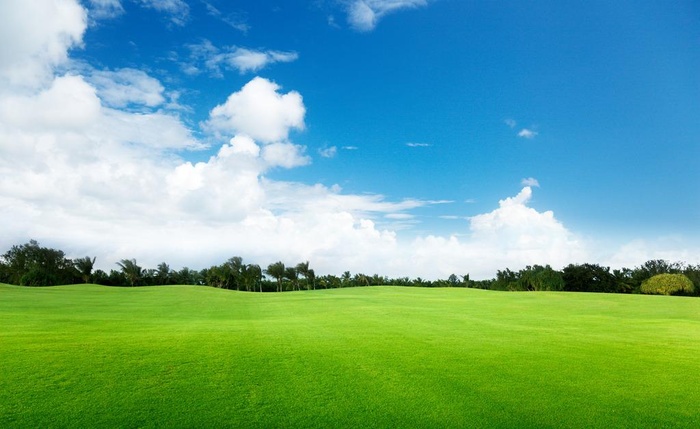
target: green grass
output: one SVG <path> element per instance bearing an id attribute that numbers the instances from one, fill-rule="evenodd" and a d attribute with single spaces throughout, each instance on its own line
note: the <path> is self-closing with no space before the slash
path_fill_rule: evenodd
<path id="1" fill-rule="evenodd" d="M 559 293 L 509 293 L 475 290 L 378 287 L 274 294 L 241 293 L 202 287 L 111 288 L 92 285 L 30 288 L 0 285 L 0 428 L 99 427 L 261 427 L 383 427 L 450 428 L 545 427 L 628 428 L 700 427 L 700 298 Z"/>

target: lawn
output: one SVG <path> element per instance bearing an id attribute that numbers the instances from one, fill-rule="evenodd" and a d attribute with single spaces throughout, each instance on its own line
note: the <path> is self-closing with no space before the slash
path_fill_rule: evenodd
<path id="1" fill-rule="evenodd" d="M 92 285 L 28 288 L 0 285 L 0 428 L 99 427 L 203 427 L 345 427 L 364 428 L 545 427 L 628 428 L 700 427 L 700 298 L 560 293 L 521 293 L 474 290 L 382 287 L 258 294 L 188 286 L 113 288 Z"/>

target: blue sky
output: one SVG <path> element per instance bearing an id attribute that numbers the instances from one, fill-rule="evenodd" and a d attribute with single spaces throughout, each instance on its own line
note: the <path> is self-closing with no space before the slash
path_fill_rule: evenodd
<path id="1" fill-rule="evenodd" d="M 700 167 L 700 4 L 692 1 L 619 1 L 613 2 L 398 0 L 223 1 L 215 0 L 40 0 L 26 2 L 12 0 L 1 5 L 0 94 L 0 190 L 3 248 L 32 237 L 80 256 L 97 254 L 99 266 L 109 270 L 118 259 L 135 257 L 146 266 L 165 260 L 176 266 L 206 267 L 238 254 L 262 266 L 280 259 L 292 264 L 306 259 L 322 273 L 345 271 L 432 277 L 471 272 L 473 277 L 490 277 L 500 268 L 549 263 L 558 268 L 572 262 L 596 262 L 612 266 L 635 266 L 655 257 L 700 264 Z"/>

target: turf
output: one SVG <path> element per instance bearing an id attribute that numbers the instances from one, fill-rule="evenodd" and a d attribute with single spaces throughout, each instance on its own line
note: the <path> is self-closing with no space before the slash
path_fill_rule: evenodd
<path id="1" fill-rule="evenodd" d="M 270 294 L 242 293 L 203 287 L 108 288 L 94 285 L 30 288 L 0 285 L 0 427 L 125 427 L 262 427 L 383 427 L 450 428 L 545 427 L 628 428 L 700 427 L 700 298 L 559 293 L 510 293 L 475 290 L 379 287 Z"/>

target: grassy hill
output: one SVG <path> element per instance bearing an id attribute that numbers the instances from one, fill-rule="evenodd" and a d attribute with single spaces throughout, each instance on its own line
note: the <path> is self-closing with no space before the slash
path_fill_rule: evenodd
<path id="1" fill-rule="evenodd" d="M 695 298 L 561 293 L 504 293 L 477 290 L 378 287 L 271 294 L 240 293 L 204 287 L 111 288 L 92 285 L 28 288 L 0 285 L 0 427 L 322 427 L 539 427 L 700 427 L 700 300 Z"/>

